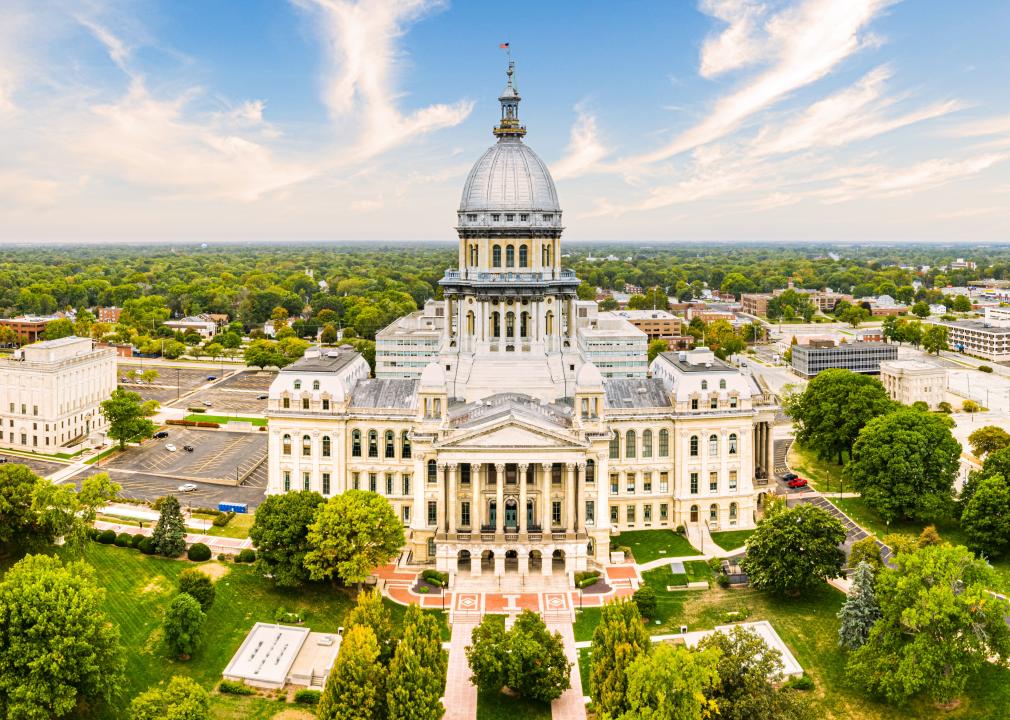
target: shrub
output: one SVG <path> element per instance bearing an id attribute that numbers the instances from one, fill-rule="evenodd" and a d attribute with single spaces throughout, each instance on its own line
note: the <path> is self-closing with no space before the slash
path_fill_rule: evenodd
<path id="1" fill-rule="evenodd" d="M 279 607 L 274 614 L 274 621 L 278 623 L 296 624 L 304 622 L 305 616 L 304 611 L 296 611 L 292 612 L 288 611 L 283 607 Z"/>
<path id="2" fill-rule="evenodd" d="M 422 578 L 432 584 L 444 587 L 448 585 L 448 574 L 434 570 L 429 569 L 422 572 Z"/>
<path id="3" fill-rule="evenodd" d="M 575 574 L 575 582 L 577 587 L 581 589 L 594 585 L 598 580 L 601 574 L 597 571 L 583 571 Z"/>
<path id="4" fill-rule="evenodd" d="M 678 534 L 682 535 L 686 535 L 686 527 L 683 525 L 678 525 L 676 528 L 675 532 Z"/>
<path id="5" fill-rule="evenodd" d="M 114 542 L 117 547 L 131 547 L 132 535 L 129 533 L 123 532 L 116 535 Z"/>
<path id="6" fill-rule="evenodd" d="M 427 594 L 431 591 L 427 585 L 423 585 L 419 587 L 418 588 L 418 593 L 423 594 Z"/>
<path id="7" fill-rule="evenodd" d="M 101 532 L 98 537 L 98 542 L 102 543 L 107 545 L 112 544 L 116 541 L 117 535 L 114 530 L 109 529 Z"/>
<path id="8" fill-rule="evenodd" d="M 228 556 L 223 553 L 219 553 L 216 558 L 218 561 L 223 562 L 227 561 L 228 557 Z"/>
<path id="9" fill-rule="evenodd" d="M 797 678 L 795 677 L 789 679 L 783 684 L 783 688 L 805 691 L 809 691 L 814 689 L 814 681 L 807 675 L 805 674 Z"/>
<path id="10" fill-rule="evenodd" d="M 218 690 L 221 694 L 242 695 L 251 695 L 255 693 L 255 690 L 241 682 L 228 680 L 223 680 L 219 683 Z"/>
<path id="11" fill-rule="evenodd" d="M 206 408 L 202 407 L 189 407 L 186 412 L 198 414 L 206 412 Z"/>
<path id="12" fill-rule="evenodd" d="M 254 550 L 250 548 L 246 548 L 241 550 L 235 558 L 235 562 L 240 563 L 253 563 L 256 558 L 256 554 Z"/>
<path id="13" fill-rule="evenodd" d="M 90 540 L 97 541 L 101 531 L 94 527 L 88 527 L 86 531 L 87 536 Z"/>
<path id="14" fill-rule="evenodd" d="M 741 622 L 747 619 L 750 615 L 750 611 L 748 607 L 744 607 L 738 610 L 727 611 L 723 615 L 723 621 L 726 623 Z"/>
<path id="15" fill-rule="evenodd" d="M 657 610 L 657 597 L 655 592 L 650 586 L 643 586 L 634 593 L 633 599 L 638 608 L 639 612 L 643 617 L 651 619 L 655 617 Z"/>
<path id="16" fill-rule="evenodd" d="M 208 560 L 211 558 L 211 552 L 208 546 L 203 543 L 195 543 L 190 546 L 187 552 L 187 557 L 192 561 L 200 562 Z"/>
<path id="17" fill-rule="evenodd" d="M 144 537 L 139 544 L 138 548 L 140 552 L 146 555 L 153 555 L 155 551 L 154 549 L 153 542 L 150 538 Z"/>
<path id="18" fill-rule="evenodd" d="M 944 413 L 949 414 L 953 412 L 953 409 L 950 403 L 945 401 L 943 401 L 938 404 L 938 411 Z"/>
<path id="19" fill-rule="evenodd" d="M 716 579 L 718 585 L 723 589 L 728 588 L 730 584 L 730 580 L 728 576 L 724 574 L 720 573 Z"/>
<path id="20" fill-rule="evenodd" d="M 220 513 L 215 517 L 213 521 L 213 525 L 219 527 L 224 527 L 228 525 L 230 521 L 234 518 L 236 512 L 229 512 L 227 513 Z"/>
<path id="21" fill-rule="evenodd" d="M 721 572 L 721 559 L 716 557 L 708 559 L 708 565 L 710 569 L 713 573 L 717 574 Z"/>
<path id="22" fill-rule="evenodd" d="M 991 366 L 985 365 L 980 365 L 977 369 L 978 371 L 986 373 L 991 373 L 993 372 L 993 368 Z"/>
<path id="23" fill-rule="evenodd" d="M 132 535 L 130 544 L 133 549 L 139 548 L 141 543 L 145 538 L 145 536 L 139 534 Z"/>
<path id="24" fill-rule="evenodd" d="M 179 592 L 189 594 L 199 602 L 203 611 L 207 612 L 213 604 L 216 594 L 213 582 L 210 576 L 196 568 L 187 568 L 180 573 L 178 580 L 178 586 Z"/>
<path id="25" fill-rule="evenodd" d="M 310 705 L 318 705 L 321 695 L 320 691 L 304 688 L 297 691 L 294 696 L 294 702 L 299 704 Z"/>

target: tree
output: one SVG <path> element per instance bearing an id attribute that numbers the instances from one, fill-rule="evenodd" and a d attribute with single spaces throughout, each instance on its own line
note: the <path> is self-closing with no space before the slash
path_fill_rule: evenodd
<path id="1" fill-rule="evenodd" d="M 641 295 L 634 295 L 629 298 L 628 305 L 628 309 L 647 310 L 669 310 L 669 300 L 663 288 L 658 287 L 654 287 L 647 290 Z"/>
<path id="2" fill-rule="evenodd" d="M 994 475 L 980 480 L 975 488 L 971 498 L 966 504 L 961 515 L 961 527 L 965 534 L 968 547 L 974 552 L 991 558 L 1004 555 L 1010 544 L 1010 489 L 1002 475 Z"/>
<path id="3" fill-rule="evenodd" d="M 862 428 L 873 419 L 890 411 L 895 406 L 878 379 L 843 369 L 830 369 L 816 375 L 803 392 L 789 398 L 784 404 L 796 427 L 796 438 L 802 444 L 814 450 L 822 457 L 836 457 L 841 464 L 843 452 L 850 452 Z"/>
<path id="4" fill-rule="evenodd" d="M 852 459 L 845 471 L 862 495 L 864 501 L 888 522 L 903 518 L 926 520 L 936 517 L 950 508 L 952 487 L 960 462 L 961 447 L 941 418 L 935 415 L 905 408 L 870 421 L 862 431 L 853 447 Z"/>
<path id="5" fill-rule="evenodd" d="M 395 651 L 397 644 L 397 637 L 394 631 L 391 613 L 383 601 L 382 594 L 377 590 L 359 592 L 355 606 L 346 617 L 344 622 L 346 626 L 363 625 L 370 627 L 375 635 L 380 651 L 379 661 L 384 665 L 388 665 Z"/>
<path id="6" fill-rule="evenodd" d="M 165 616 L 163 625 L 165 641 L 172 654 L 182 661 L 188 660 L 199 646 L 203 636 L 203 626 L 206 616 L 202 609 L 199 600 L 186 593 L 180 593 L 171 602 Z"/>
<path id="7" fill-rule="evenodd" d="M 304 564 L 304 558 L 309 549 L 307 538 L 309 525 L 314 521 L 318 510 L 325 500 L 318 492 L 303 490 L 268 496 L 256 510 L 254 522 L 248 533 L 257 552 L 256 568 L 262 575 L 270 577 L 278 587 L 297 587 L 309 579 L 309 574 Z"/>
<path id="8" fill-rule="evenodd" d="M 331 345 L 337 343 L 339 339 L 339 333 L 335 324 L 331 323 L 328 323 L 323 326 L 320 337 L 320 341 L 324 344 Z"/>
<path id="9" fill-rule="evenodd" d="M 154 687 L 136 697 L 130 705 L 130 720 L 210 720 L 210 694 L 191 678 L 183 676 L 173 676 L 166 688 Z"/>
<path id="10" fill-rule="evenodd" d="M 207 612 L 213 604 L 216 594 L 214 583 L 211 577 L 197 568 L 186 568 L 180 574 L 178 580 L 178 590 L 195 598 L 200 604 L 202 611 Z"/>
<path id="11" fill-rule="evenodd" d="M 967 296 L 961 295 L 957 295 L 954 299 L 952 306 L 952 309 L 957 312 L 970 312 L 973 308 L 971 301 Z"/>
<path id="12" fill-rule="evenodd" d="M 164 497 L 161 504 L 159 520 L 151 537 L 155 553 L 168 557 L 179 557 L 185 550 L 186 545 L 185 534 L 185 526 L 178 500 L 174 495 Z"/>
<path id="13" fill-rule="evenodd" d="M 313 580 L 340 578 L 344 583 L 362 583 L 375 568 L 390 561 L 403 548 L 404 538 L 402 524 L 388 502 L 376 493 L 358 490 L 350 490 L 331 498 L 320 509 L 307 534 L 308 551 L 304 558 L 305 566 Z"/>
<path id="14" fill-rule="evenodd" d="M 863 563 L 867 564 L 875 571 L 883 567 L 883 562 L 880 555 L 880 548 L 875 537 L 870 535 L 852 543 L 848 563 L 849 568 L 854 568 Z"/>
<path id="15" fill-rule="evenodd" d="M 968 441 L 975 456 L 982 458 L 991 453 L 1010 447 L 1010 434 L 998 426 L 990 425 L 974 431 L 968 437 Z"/>
<path id="16" fill-rule="evenodd" d="M 665 340 L 659 339 L 650 340 L 648 347 L 648 363 L 651 364 L 659 354 L 665 352 L 669 349 L 669 345 Z"/>
<path id="17" fill-rule="evenodd" d="M 911 309 L 913 314 L 920 318 L 927 318 L 930 314 L 930 309 L 929 304 L 923 301 L 919 301 L 914 304 Z"/>
<path id="18" fill-rule="evenodd" d="M 894 558 L 897 568 L 878 573 L 875 590 L 882 616 L 873 627 L 866 643 L 850 655 L 846 673 L 850 681 L 861 684 L 893 703 L 902 703 L 919 694 L 926 694 L 937 703 L 950 703 L 956 700 L 976 673 L 991 660 L 1002 661 L 1010 654 L 1010 630 L 1003 619 L 1010 611 L 1010 604 L 988 591 L 996 581 L 992 568 L 961 546 L 937 545 L 898 555 Z"/>
<path id="19" fill-rule="evenodd" d="M 161 352 L 163 357 L 169 359 L 176 359 L 182 356 L 186 350 L 185 344 L 173 339 L 166 339 L 161 346 Z"/>
<path id="20" fill-rule="evenodd" d="M 721 292 L 725 294 L 732 294 L 738 301 L 741 294 L 754 292 L 756 288 L 753 282 L 743 274 L 738 272 L 731 272 L 724 277 L 720 287 Z"/>
<path id="21" fill-rule="evenodd" d="M 597 712 L 602 716 L 618 717 L 629 708 L 627 695 L 628 681 L 626 670 L 637 658 L 648 653 L 651 647 L 651 642 L 636 605 L 629 599 L 608 603 L 603 607 L 599 623 L 593 632 L 589 684 L 590 694 Z"/>
<path id="22" fill-rule="evenodd" d="M 42 339 L 47 341 L 54 340 L 74 335 L 74 325 L 72 321 L 66 318 L 60 318 L 47 323 L 42 335 Z"/>
<path id="23" fill-rule="evenodd" d="M 366 626 L 361 625 L 350 628 L 344 635 L 339 652 L 327 680 L 316 715 L 321 720 L 380 720 L 385 717 L 386 675 L 379 661 L 379 647 L 373 632 Z"/>
<path id="24" fill-rule="evenodd" d="M 949 346 L 948 342 L 949 332 L 947 327 L 942 325 L 932 325 L 924 331 L 922 338 L 922 347 L 928 353 L 939 355 L 940 351 L 949 350 Z"/>
<path id="25" fill-rule="evenodd" d="M 82 562 L 64 564 L 57 558 L 44 555 L 28 555 L 9 569 L 0 584 L 0 718 L 58 718 L 70 715 L 82 703 L 110 703 L 120 694 L 124 681 L 124 653 L 119 641 L 119 630 L 104 612 L 104 591 L 97 585 L 93 568 Z"/>
<path id="26" fill-rule="evenodd" d="M 125 449 L 126 442 L 150 437 L 154 432 L 155 428 L 154 423 L 145 416 L 143 401 L 140 395 L 117 387 L 112 393 L 111 398 L 100 403 L 100 410 L 108 425 L 108 436 L 119 441 L 120 450 Z"/>
<path id="27" fill-rule="evenodd" d="M 835 313 L 837 318 L 841 321 L 848 323 L 851 327 L 856 328 L 863 322 L 869 319 L 871 313 L 860 305 L 850 305 Z"/>
<path id="28" fill-rule="evenodd" d="M 583 281 L 577 289 L 577 295 L 580 300 L 594 300 L 596 296 L 596 288 L 591 284 Z"/>
<path id="29" fill-rule="evenodd" d="M 650 619 L 655 617 L 657 609 L 657 596 L 655 591 L 650 585 L 643 585 L 633 594 L 633 599 L 638 608 L 639 612 L 643 618 Z"/>
<path id="30" fill-rule="evenodd" d="M 508 670 L 503 650 L 505 645 L 506 631 L 501 617 L 487 614 L 472 631 L 471 645 L 466 648 L 468 664 L 471 670 L 473 684 L 480 689 L 495 692 L 507 684 Z"/>
<path id="31" fill-rule="evenodd" d="M 981 411 L 981 406 L 976 401 L 969 399 L 965 399 L 962 404 L 962 410 L 967 413 L 975 413 Z"/>
<path id="32" fill-rule="evenodd" d="M 270 366 L 281 368 L 289 364 L 289 361 L 279 349 L 277 343 L 269 340 L 262 339 L 254 341 L 248 345 L 244 352 L 244 359 L 247 366 L 252 367 L 265 368 Z"/>
<path id="33" fill-rule="evenodd" d="M 717 704 L 719 720 L 813 720 L 809 704 L 797 697 L 795 691 L 775 689 L 782 680 L 781 652 L 768 646 L 755 632 L 738 626 L 729 631 L 713 632 L 698 643 L 697 650 L 717 653 L 718 684 L 708 695 Z"/>
<path id="34" fill-rule="evenodd" d="M 873 626 L 880 617 L 880 610 L 874 591 L 874 569 L 868 562 L 859 562 L 845 603 L 837 615 L 841 622 L 839 630 L 839 644 L 849 649 L 857 649 L 865 643 Z"/>
<path id="35" fill-rule="evenodd" d="M 778 512 L 762 520 L 748 540 L 747 554 L 741 565 L 753 586 L 770 589 L 779 593 L 796 596 L 821 584 L 828 579 L 841 576 L 846 555 L 839 548 L 846 536 L 844 528 L 839 521 L 821 508 L 806 503 Z"/>
<path id="36" fill-rule="evenodd" d="M 26 466 L 18 464 L 9 463 L 0 465 L 0 547 L 31 545 L 36 539 L 31 536 L 33 528 L 37 527 L 38 508 L 34 504 L 34 499 L 38 486 L 43 481 Z"/>
<path id="37" fill-rule="evenodd" d="M 438 625 L 434 618 L 422 612 L 417 605 L 410 604 L 405 614 L 403 634 L 389 667 L 386 701 L 389 720 L 439 720 L 445 711 L 440 699 L 444 689 L 447 660 L 446 655 L 442 649 Z"/>
<path id="38" fill-rule="evenodd" d="M 719 652 L 714 650 L 691 651 L 684 647 L 665 643 L 656 646 L 651 653 L 640 655 L 627 669 L 628 694 L 627 698 L 628 710 L 619 716 L 619 720 L 704 720 L 719 716 L 717 703 L 710 698 L 719 682 L 717 667 Z"/>

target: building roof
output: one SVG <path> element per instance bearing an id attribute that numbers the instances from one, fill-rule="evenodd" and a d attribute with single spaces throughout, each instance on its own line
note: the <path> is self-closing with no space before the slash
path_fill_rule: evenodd
<path id="1" fill-rule="evenodd" d="M 917 371 L 936 371 L 945 372 L 945 369 L 934 364 L 917 360 L 906 359 L 904 360 L 892 360 L 881 362 L 881 368 Z"/>
<path id="2" fill-rule="evenodd" d="M 304 356 L 293 363 L 281 369 L 281 373 L 316 372 L 338 372 L 360 355 L 351 346 L 347 345 L 334 349 L 307 351 Z"/>
<path id="3" fill-rule="evenodd" d="M 24 346 L 39 349 L 51 349 L 74 345 L 84 341 L 91 342 L 90 338 L 84 338 L 72 335 L 57 339 L 41 341 Z"/>
<path id="4" fill-rule="evenodd" d="M 419 383 L 416 379 L 390 379 L 367 379 L 361 380 L 355 385 L 350 402 L 350 406 L 356 408 L 401 409 L 417 409 L 417 391 Z"/>
<path id="5" fill-rule="evenodd" d="M 604 381 L 605 399 L 607 407 L 615 409 L 628 408 L 644 408 L 667 407 L 671 406 L 670 396 L 665 384 L 660 378 L 612 378 Z"/>
<path id="6" fill-rule="evenodd" d="M 722 361 L 706 348 L 696 349 L 697 350 L 676 352 L 670 351 L 660 354 L 679 370 L 686 373 L 700 373 L 723 372 L 733 373 L 738 372 L 735 368 Z"/>

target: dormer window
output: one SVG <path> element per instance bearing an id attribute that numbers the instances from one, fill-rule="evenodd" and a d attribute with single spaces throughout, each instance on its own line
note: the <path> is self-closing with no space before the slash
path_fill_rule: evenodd
<path id="1" fill-rule="evenodd" d="M 509 222 L 513 222 L 514 220 L 514 214 L 506 214 L 506 221 Z"/>
<path id="2" fill-rule="evenodd" d="M 312 389 L 317 392 L 320 388 L 320 381 L 318 380 L 314 380 L 313 382 Z"/>
<path id="3" fill-rule="evenodd" d="M 548 222 L 553 220 L 553 215 L 551 214 L 544 214 L 543 216 L 543 220 Z"/>
<path id="4" fill-rule="evenodd" d="M 707 390 L 708 388 L 708 384 L 707 380 L 702 380 L 701 383 L 701 389 L 703 390 Z"/>
<path id="5" fill-rule="evenodd" d="M 523 222 L 528 222 L 529 217 L 528 214 L 520 214 L 520 221 Z"/>
<path id="6" fill-rule="evenodd" d="M 499 222 L 500 220 L 500 214 L 492 214 L 492 221 L 495 222 Z"/>
<path id="7" fill-rule="evenodd" d="M 466 219 L 470 222 L 476 222 L 478 217 L 477 214 L 468 214 Z"/>
<path id="8" fill-rule="evenodd" d="M 721 390 L 725 390 L 727 386 L 726 384 L 726 380 L 724 379 L 720 379 L 719 383 L 719 387 Z"/>
<path id="9" fill-rule="evenodd" d="M 301 381 L 299 380 L 295 380 L 294 383 L 294 389 L 296 390 L 300 390 L 301 388 Z"/>

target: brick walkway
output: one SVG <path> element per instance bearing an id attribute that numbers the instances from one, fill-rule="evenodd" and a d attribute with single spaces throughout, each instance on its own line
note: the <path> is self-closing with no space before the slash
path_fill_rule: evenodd
<path id="1" fill-rule="evenodd" d="M 444 720 L 475 720 L 477 704 L 477 689 L 470 681 L 471 674 L 464 649 L 471 643 L 471 638 L 475 623 L 457 622 L 453 624 L 450 644 L 444 703 L 446 710 Z"/>
<path id="2" fill-rule="evenodd" d="M 576 648 L 572 623 L 548 623 L 548 629 L 552 632 L 557 631 L 561 633 L 567 657 L 573 664 L 571 671 L 571 687 L 559 698 L 553 701 L 551 707 L 553 720 L 586 720 L 586 711 L 578 662 L 578 652 Z"/>

